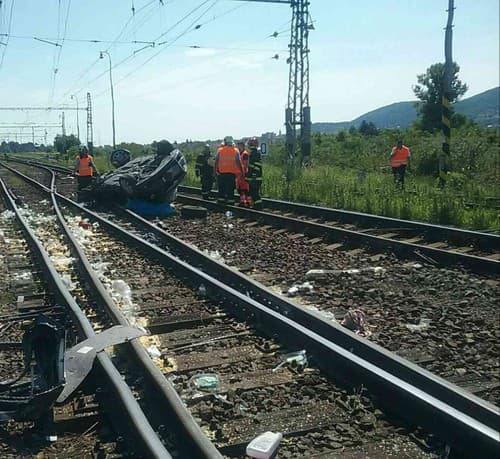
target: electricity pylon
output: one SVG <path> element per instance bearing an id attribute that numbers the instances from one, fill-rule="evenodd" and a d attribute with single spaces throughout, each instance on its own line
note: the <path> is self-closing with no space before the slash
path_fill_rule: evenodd
<path id="1" fill-rule="evenodd" d="M 287 107 L 285 113 L 286 139 L 286 154 L 290 163 L 296 158 L 298 139 L 300 142 L 301 164 L 306 164 L 310 161 L 311 149 L 311 109 L 309 103 L 309 49 L 308 42 L 309 32 L 313 27 L 309 12 L 310 0 L 236 0 L 256 2 L 288 4 L 292 9 L 291 35 L 289 47 L 289 56 L 287 60 L 289 67 L 289 79 Z"/>

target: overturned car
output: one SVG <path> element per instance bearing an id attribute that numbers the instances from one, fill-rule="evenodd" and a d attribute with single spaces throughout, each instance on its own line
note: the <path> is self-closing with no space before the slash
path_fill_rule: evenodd
<path id="1" fill-rule="evenodd" d="M 111 162 L 118 168 L 97 178 L 89 190 L 89 197 L 98 202 L 113 202 L 121 204 L 127 204 L 138 201 L 158 205 L 170 204 L 175 198 L 177 187 L 183 180 L 187 172 L 186 160 L 180 151 L 167 141 L 163 140 L 154 144 L 155 154 L 130 160 L 130 155 L 124 150 L 116 150 L 111 157 Z"/>

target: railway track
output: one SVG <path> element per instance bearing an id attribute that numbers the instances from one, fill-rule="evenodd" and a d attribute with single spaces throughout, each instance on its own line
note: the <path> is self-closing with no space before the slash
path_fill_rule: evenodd
<path id="1" fill-rule="evenodd" d="M 356 341 L 355 337 L 350 336 L 347 333 L 346 336 L 339 336 L 343 334 L 337 329 L 332 328 L 330 323 L 327 328 L 326 324 L 322 323 L 322 319 L 314 316 L 314 314 L 309 314 L 305 313 L 301 318 L 300 313 L 290 308 L 292 306 L 285 301 L 285 305 L 281 304 L 283 313 L 283 306 L 285 309 L 284 313 L 285 312 L 295 320 L 298 318 L 299 320 L 306 321 L 305 324 L 308 321 L 314 325 L 316 329 L 321 330 L 326 334 L 330 333 L 332 335 L 333 331 L 337 334 L 336 338 L 340 338 L 341 343 L 343 339 L 346 346 L 354 343 L 356 347 L 356 352 L 366 357 L 369 353 L 366 347 L 367 345 L 366 343 L 362 343 L 361 340 Z M 481 402 L 478 402 L 481 407 L 479 411 L 481 411 L 487 417 L 493 413 L 493 417 L 489 420 L 495 419 L 495 410 L 491 411 L 489 406 L 485 405 Z M 478 403 L 476 399 L 464 397 L 468 400 L 465 403 L 466 406 L 468 404 L 472 406 Z M 408 366 L 406 370 L 406 378 L 413 377 L 414 379 L 415 374 L 411 372 L 412 369 L 408 370 Z M 438 380 L 438 384 L 434 388 L 437 392 L 445 390 Z M 406 364 L 401 365 L 401 362 L 396 361 L 396 363 L 392 362 L 395 367 L 400 366 L 400 372 L 403 365 L 403 368 Z M 454 396 L 459 398 L 464 394 L 456 393 L 452 395 L 448 402 L 452 400 Z M 379 348 L 378 350 L 379 354 L 377 358 L 380 360 L 384 358 L 383 353 Z M 274 304 L 270 301 L 268 296 L 267 300 L 267 304 L 272 304 L 272 307 L 280 307 Z M 61 197 L 59 198 L 68 205 L 69 202 Z M 161 232 L 156 231 L 155 236 L 157 237 Z M 254 297 L 254 292 L 258 292 L 254 289 L 251 296 Z M 472 411 L 478 408 L 477 404 Z M 390 357 L 385 356 L 390 362 Z M 157 240 L 152 242 L 156 243 L 155 244 L 159 242 Z M 428 376 L 424 374 L 421 378 Z M 217 428 L 215 432 L 220 432 Z M 198 264 L 200 264 L 200 260 L 198 260 Z M 237 282 L 241 282 L 240 278 Z M 244 287 L 246 288 L 249 286 L 247 285 Z M 262 298 L 262 291 L 260 295 Z M 259 296 L 257 293 L 255 297 Z M 448 398 L 450 395 L 448 392 Z M 319 328 L 317 327 L 319 323 Z M 224 444 L 222 446 L 224 449 Z M 241 289 L 239 290 L 246 291 Z M 212 264 L 212 268 L 214 267 Z M 349 344 L 349 340 L 351 340 L 350 342 Z M 293 453 L 296 454 L 297 452 Z M 151 240 L 151 234 L 150 237 Z M 323 326 L 323 328 L 320 327 Z M 464 402 L 464 400 L 461 401 Z M 372 351 L 374 350 L 369 350 Z"/>
<path id="2" fill-rule="evenodd" d="M 26 216 L 19 214 L 1 179 L 0 182 L 0 271 L 1 275 L 0 316 L 0 378 L 2 382 L 1 407 L 14 406 L 17 399 L 6 391 L 7 387 L 21 386 L 29 383 L 30 372 L 23 376 L 23 336 L 41 315 L 61 327 L 66 327 L 65 339 L 67 349 L 92 334 L 87 320 L 75 300 L 71 298 L 53 267 L 50 257 L 36 239 L 31 229 L 26 224 Z M 99 376 L 81 386 L 70 399 L 57 405 L 49 418 L 40 418 L 36 421 L 17 420 L 3 423 L 0 435 L 0 453 L 3 458 L 28 457 L 37 454 L 47 457 L 74 457 L 78 455 L 113 458 L 126 457 L 121 436 L 129 433 L 111 413 L 115 412 L 114 404 L 121 403 L 125 406 L 128 401 L 116 397 L 113 392 L 115 388 L 123 391 L 122 383 L 115 376 L 109 359 L 99 357 Z"/>
<path id="3" fill-rule="evenodd" d="M 494 234 L 484 233 L 443 226 L 328 208 L 269 199 L 264 199 L 265 211 L 256 211 L 230 206 L 232 212 L 243 217 L 261 221 L 262 223 L 289 229 L 299 233 L 321 238 L 330 242 L 337 247 L 346 249 L 366 246 L 375 251 L 389 251 L 408 258 L 444 266 L 462 266 L 475 272 L 495 275 L 499 274 L 500 260 L 500 236 Z M 193 187 L 179 187 L 178 201 L 187 204 L 209 206 L 213 209 L 217 209 L 217 204 L 204 201 L 199 198 L 200 189 Z"/>

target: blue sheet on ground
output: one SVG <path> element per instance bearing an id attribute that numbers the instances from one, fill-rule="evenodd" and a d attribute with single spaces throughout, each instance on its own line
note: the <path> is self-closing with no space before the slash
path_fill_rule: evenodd
<path id="1" fill-rule="evenodd" d="M 128 209 L 144 217 L 166 217 L 171 216 L 175 214 L 175 209 L 172 205 L 164 203 L 154 203 L 138 199 L 129 199 L 127 203 L 127 209 Z"/>

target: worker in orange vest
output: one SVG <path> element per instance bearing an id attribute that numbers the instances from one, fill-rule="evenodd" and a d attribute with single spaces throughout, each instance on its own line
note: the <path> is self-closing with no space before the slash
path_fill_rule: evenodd
<path id="1" fill-rule="evenodd" d="M 397 145 L 393 147 L 390 156 L 391 165 L 394 179 L 394 183 L 397 188 L 399 185 L 402 190 L 404 189 L 404 180 L 407 167 L 409 168 L 409 160 L 411 153 L 408 147 L 404 145 L 402 139 L 398 139 Z"/>
<path id="2" fill-rule="evenodd" d="M 93 162 L 93 157 L 89 154 L 88 149 L 85 145 L 81 145 L 79 149 L 79 154 L 76 158 L 75 169 L 75 173 L 77 174 L 78 186 L 78 191 L 90 185 L 92 181 L 92 177 L 94 174 L 99 175 Z"/>
<path id="3" fill-rule="evenodd" d="M 238 192 L 240 196 L 240 205 L 246 207 L 253 207 L 253 202 L 249 194 L 249 184 L 245 177 L 248 173 L 249 153 L 245 148 L 245 144 L 242 140 L 237 143 L 237 148 L 239 152 L 241 165 L 244 173 L 244 175 L 240 174 L 237 175 L 236 183 L 236 187 Z"/>
<path id="4" fill-rule="evenodd" d="M 218 202 L 224 204 L 229 204 L 234 205 L 234 193 L 236 182 L 236 177 L 240 175 L 244 176 L 244 172 L 241 163 L 239 151 L 234 145 L 233 138 L 227 135 L 224 139 L 223 145 L 219 147 L 215 159 L 215 168 L 217 176 L 218 186 Z"/>

